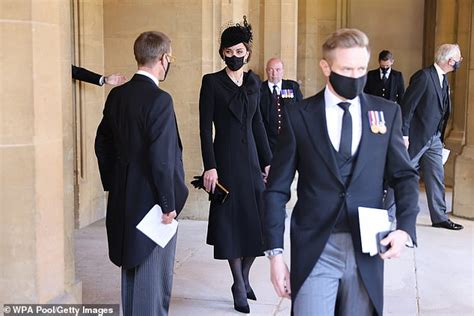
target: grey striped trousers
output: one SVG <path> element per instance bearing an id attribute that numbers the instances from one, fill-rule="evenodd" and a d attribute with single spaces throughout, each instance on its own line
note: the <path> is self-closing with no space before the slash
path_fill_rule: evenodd
<path id="1" fill-rule="evenodd" d="M 319 315 L 358 316 L 368 316 L 373 315 L 374 309 L 358 271 L 352 239 L 350 233 L 334 233 L 331 234 L 321 255 L 310 274 L 303 284 L 294 301 L 294 315 L 299 316 Z"/>
<path id="2" fill-rule="evenodd" d="M 124 316 L 164 316 L 168 315 L 172 287 L 174 262 L 176 249 L 177 232 L 164 249 L 159 246 L 155 248 L 143 263 L 131 269 L 122 269 L 122 307 Z"/>

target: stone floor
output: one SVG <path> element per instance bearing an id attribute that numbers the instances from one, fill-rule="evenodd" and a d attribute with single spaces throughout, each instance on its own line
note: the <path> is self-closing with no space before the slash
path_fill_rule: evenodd
<path id="1" fill-rule="evenodd" d="M 387 261 L 385 281 L 385 315 L 447 315 L 451 316 L 464 315 L 474 315 L 474 285 L 473 236 L 474 222 L 456 218 L 454 220 L 464 225 L 465 229 L 461 231 L 449 231 L 431 227 L 424 194 L 419 198 L 422 212 L 418 218 L 417 232 L 419 248 L 406 250 L 401 258 Z M 198 221 L 180 220 L 172 302 L 170 310 L 171 316 L 230 315 L 240 315 L 233 308 L 230 286 L 232 282 L 230 271 L 226 262 L 213 259 L 212 248 L 205 244 L 207 221 Z M 120 303 L 120 270 L 108 260 L 104 221 L 102 220 L 76 232 L 76 264 L 77 278 L 83 282 L 83 303 Z M 251 315 L 289 315 L 290 304 L 288 300 L 277 298 L 269 280 L 269 264 L 266 258 L 257 258 L 251 273 L 251 279 L 258 301 L 250 301 Z M 448 191 L 447 200 L 451 200 L 451 195 Z"/>

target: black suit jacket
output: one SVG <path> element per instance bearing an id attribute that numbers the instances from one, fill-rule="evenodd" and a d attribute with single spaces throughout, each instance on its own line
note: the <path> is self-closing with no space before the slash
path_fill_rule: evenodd
<path id="1" fill-rule="evenodd" d="M 269 88 L 268 83 L 268 79 L 261 84 L 260 95 L 260 109 L 261 113 L 268 139 L 271 151 L 273 152 L 275 150 L 277 141 L 278 134 L 277 123 L 278 119 L 276 115 L 276 111 L 272 111 L 272 107 L 274 106 L 274 100 L 273 102 L 272 92 Z M 289 106 L 294 103 L 302 100 L 303 96 L 298 83 L 292 80 L 282 80 L 282 89 L 289 89 L 293 90 L 294 98 L 281 98 L 280 102 L 283 111 L 282 115 L 285 116 L 285 109 Z"/>
<path id="2" fill-rule="evenodd" d="M 288 110 L 288 127 L 281 134 L 273 160 L 266 191 L 264 195 L 265 206 L 264 233 L 266 249 L 283 248 L 285 221 L 285 206 L 290 197 L 290 185 L 297 170 L 299 174 L 297 189 L 298 199 L 291 216 L 291 272 L 292 300 L 294 301 L 303 283 L 318 260 L 336 223 L 339 213 L 347 206 L 349 224 L 355 251 L 357 264 L 360 274 L 378 314 L 383 314 L 383 260 L 378 256 L 371 256 L 362 253 L 358 217 L 358 206 L 382 208 L 384 177 L 394 189 L 397 202 L 397 228 L 407 232 L 416 244 L 415 224 L 418 211 L 418 174 L 411 166 L 401 133 L 400 107 L 391 102 L 368 94 L 361 94 L 362 126 L 362 135 L 351 180 L 346 188 L 339 172 L 333 147 L 328 135 L 325 111 L 324 91 L 304 100 Z M 387 128 L 386 134 L 375 134 L 370 131 L 368 116 L 370 110 L 383 111 Z"/>
<path id="3" fill-rule="evenodd" d="M 102 75 L 92 72 L 84 68 L 79 67 L 72 65 L 72 77 L 73 79 L 83 81 L 100 86 L 100 79 Z"/>
<path id="4" fill-rule="evenodd" d="M 102 183 L 105 191 L 109 191 L 107 207 L 106 224 L 110 258 L 113 263 L 126 269 L 131 268 L 141 263 L 157 245 L 135 227 L 154 205 L 158 204 L 164 213 L 176 210 L 178 214 L 183 207 L 188 194 L 184 179 L 184 171 L 182 161 L 182 153 L 172 99 L 168 93 L 162 90 L 148 77 L 136 73 L 132 80 L 121 86 L 112 89 L 107 98 L 102 119 L 97 131 L 95 147 Z"/>
<path id="5" fill-rule="evenodd" d="M 442 89 L 436 69 L 433 64 L 432 66 L 419 70 L 412 76 L 404 98 L 401 105 L 403 118 L 403 135 L 408 136 L 410 144 L 408 150 L 409 153 L 412 158 L 424 147 L 430 138 L 438 132 L 441 132 L 441 140 L 444 141 L 444 136 L 451 109 L 451 103 L 449 95 L 446 105 L 444 106 Z"/>
<path id="6" fill-rule="evenodd" d="M 392 68 L 388 79 L 390 84 L 389 94 L 384 89 L 384 85 L 380 76 L 380 69 L 378 68 L 368 72 L 366 85 L 364 91 L 366 93 L 382 97 L 400 104 L 403 98 L 405 90 L 403 76 L 401 72 L 397 71 Z"/>

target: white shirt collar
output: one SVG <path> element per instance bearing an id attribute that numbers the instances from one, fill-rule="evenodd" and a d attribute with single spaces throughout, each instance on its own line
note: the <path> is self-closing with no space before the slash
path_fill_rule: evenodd
<path id="1" fill-rule="evenodd" d="M 342 122 L 344 110 L 337 104 L 341 102 L 349 102 L 352 104 L 349 108 L 351 115 L 353 124 L 352 139 L 352 155 L 356 152 L 359 146 L 362 134 L 362 119 L 360 98 L 358 96 L 351 100 L 344 101 L 339 98 L 331 91 L 327 85 L 324 92 L 324 96 L 326 113 L 326 121 L 329 138 L 334 148 L 339 152 Z"/>
<path id="2" fill-rule="evenodd" d="M 438 75 L 442 77 L 442 75 L 446 74 L 445 73 L 438 64 L 434 63 L 434 66 L 438 74 Z"/>
<path id="3" fill-rule="evenodd" d="M 391 70 L 391 66 L 389 69 L 388 67 L 386 74 L 386 78 L 388 78 L 390 74 Z M 383 74 L 384 75 L 380 67 L 379 68 L 380 78 L 382 79 Z"/>
<path id="4" fill-rule="evenodd" d="M 281 80 L 276 84 L 277 86 L 276 90 L 279 95 L 282 87 L 282 80 Z M 268 86 L 271 92 L 273 92 L 273 88 L 275 84 L 269 81 L 268 82 Z"/>
<path id="5" fill-rule="evenodd" d="M 138 74 L 143 75 L 153 80 L 155 84 L 159 87 L 159 80 L 154 76 L 150 73 L 146 71 L 142 70 L 139 70 L 135 73 Z"/>
<path id="6" fill-rule="evenodd" d="M 335 106 L 339 107 L 337 104 L 341 102 L 348 102 L 352 104 L 360 104 L 360 99 L 358 95 L 356 98 L 349 100 L 342 100 L 333 93 L 328 86 L 327 84 L 326 87 L 324 94 L 326 105 L 326 107 L 331 106 Z"/>

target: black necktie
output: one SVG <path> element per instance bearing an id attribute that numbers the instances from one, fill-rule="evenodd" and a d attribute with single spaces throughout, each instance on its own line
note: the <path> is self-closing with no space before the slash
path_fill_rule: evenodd
<path id="1" fill-rule="evenodd" d="M 443 82 L 442 89 L 444 90 L 446 89 L 448 85 L 447 76 L 446 74 L 443 74 Z"/>
<path id="2" fill-rule="evenodd" d="M 443 109 L 446 110 L 446 107 L 449 101 L 448 100 L 448 89 L 449 91 L 448 84 L 447 75 L 445 74 L 444 73 L 443 78 L 442 92 L 443 98 Z"/>
<path id="3" fill-rule="evenodd" d="M 387 73 L 387 69 L 385 69 L 381 71 L 382 76 L 381 79 L 384 84 L 388 78 Z"/>
<path id="4" fill-rule="evenodd" d="M 277 85 L 274 85 L 273 88 L 272 95 L 275 100 L 278 98 L 277 87 Z"/>
<path id="5" fill-rule="evenodd" d="M 352 154 L 351 148 L 352 144 L 352 120 L 351 115 L 349 111 L 349 106 L 352 105 L 348 102 L 341 102 L 337 105 L 344 110 L 342 121 L 341 135 L 340 142 L 339 153 L 345 158 L 350 158 Z"/>

